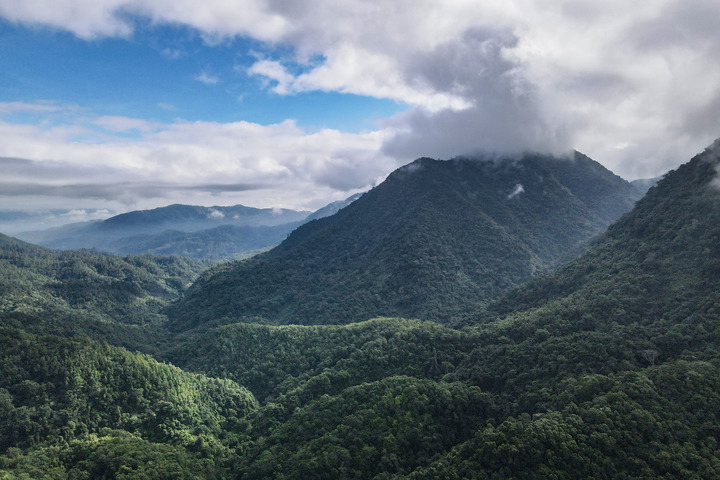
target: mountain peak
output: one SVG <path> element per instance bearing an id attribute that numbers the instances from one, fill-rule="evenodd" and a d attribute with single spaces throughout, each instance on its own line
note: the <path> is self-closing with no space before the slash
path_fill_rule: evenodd
<path id="1" fill-rule="evenodd" d="M 206 276 L 197 284 L 174 314 L 175 328 L 181 329 L 222 317 L 233 321 L 262 318 L 269 323 L 346 323 L 378 316 L 419 316 L 446 322 L 461 312 L 474 309 L 514 285 L 553 269 L 558 263 L 584 248 L 586 242 L 632 206 L 638 195 L 630 184 L 578 152 L 571 160 L 532 155 L 506 161 L 485 161 L 474 158 L 457 158 L 445 162 L 423 157 L 395 171 L 381 184 L 333 216 L 300 226 L 277 248 L 244 262 L 232 264 Z"/>

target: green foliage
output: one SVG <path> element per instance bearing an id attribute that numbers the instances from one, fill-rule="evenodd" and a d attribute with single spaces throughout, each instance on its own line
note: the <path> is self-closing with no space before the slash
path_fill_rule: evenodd
<path id="1" fill-rule="evenodd" d="M 171 301 L 175 301 L 206 266 L 203 262 L 179 257 L 118 257 L 86 251 L 58 252 L 30 245 L 0 234 L 0 324 L 42 333 L 51 333 L 63 336 L 80 335 L 98 339 L 140 350 L 153 351 L 162 338 L 160 327 L 167 321 L 162 312 Z"/>
<path id="2" fill-rule="evenodd" d="M 147 439 L 188 446 L 204 437 L 224 438 L 226 430 L 230 430 L 257 405 L 251 393 L 229 380 L 211 379 L 201 375 L 187 373 L 175 367 L 159 363 L 147 356 L 81 339 L 64 339 L 52 336 L 38 336 L 7 328 L 0 330 L 0 452 L 12 447 L 35 447 L 47 442 L 66 440 L 107 427 L 140 433 Z"/>
<path id="3" fill-rule="evenodd" d="M 230 322 L 238 285 L 248 289 L 250 280 L 239 281 L 237 263 L 215 267 L 193 290 L 185 318 L 174 326 L 180 329 L 220 315 L 202 328 L 172 335 L 155 354 L 186 369 L 226 379 L 220 380 L 190 373 L 125 350 L 88 340 L 33 335 L 10 327 L 0 331 L 0 478 L 117 478 L 432 479 L 719 478 L 720 472 L 720 191 L 715 184 L 719 156 L 712 149 L 666 177 L 584 255 L 549 276 L 509 291 L 503 298 L 467 314 L 462 330 L 424 321 L 385 318 L 348 325 L 282 326 Z M 162 268 L 134 294 L 91 290 L 96 281 L 111 286 L 122 270 L 103 276 L 91 253 L 70 276 L 56 278 L 57 258 L 39 248 L 36 256 L 50 255 L 51 261 L 36 263 L 30 246 L 23 247 L 4 268 L 22 282 L 7 280 L 3 303 L 20 298 L 20 312 L 48 322 L 59 310 L 82 319 L 82 304 L 113 328 L 155 325 L 143 315 L 122 314 L 127 299 L 149 291 L 168 302 L 174 290 L 153 290 L 165 273 Z M 417 262 L 412 250 L 433 256 L 433 233 L 412 220 L 419 217 L 442 223 L 420 199 L 402 221 L 419 233 L 404 240 L 393 237 L 392 222 L 366 225 L 371 231 L 354 232 L 358 245 L 383 233 L 398 261 L 418 268 L 405 272 L 426 282 L 423 272 L 444 275 L 442 283 L 429 286 L 453 297 L 452 263 Z M 352 240 L 349 233 L 340 244 L 327 243 L 322 222 L 312 222 L 279 249 L 294 266 L 320 268 L 322 256 L 341 257 Z M 339 313 L 354 300 L 365 306 L 367 290 L 350 277 L 365 279 L 363 272 L 338 269 L 333 279 L 358 292 L 352 301 L 326 293 Z M 598 202 L 597 216 L 610 214 L 597 184 L 576 195 L 579 202 Z M 417 172 L 400 170 L 384 194 L 393 199 Z M 259 284 L 252 295 L 279 290 L 269 276 L 252 277 Z M 578 188 L 581 177 L 555 172 L 565 189 Z M 205 302 L 212 310 L 220 300 L 229 305 L 191 318 Z M 442 303 L 418 305 L 419 312 L 445 308 Z M 342 220 L 350 209 L 370 208 L 359 201 L 338 214 Z M 108 265 L 122 265 L 135 260 L 109 258 Z M 313 299 L 296 290 L 293 302 Z M 464 305 L 482 305 L 479 294 Z M 300 272 L 295 280 L 320 279 Z M 272 306 L 282 312 L 291 304 L 280 302 Z M 433 169 L 435 163 L 423 161 L 416 166 Z M 327 286 L 319 280 L 313 286 L 319 293 Z M 266 305 L 257 308 L 262 316 L 272 310 Z M 87 274 L 87 284 L 70 282 Z M 542 228 L 564 228 L 549 221 Z M 7 239 L 4 250 L 16 248 Z M 160 330 L 145 329 L 149 337 Z"/>
<path id="4" fill-rule="evenodd" d="M 90 435 L 61 446 L 47 447 L 24 454 L 15 451 L 0 458 L 0 480 L 85 480 L 96 479 L 119 480 L 192 480 L 225 478 L 226 473 L 212 461 L 175 446 L 153 443 L 122 431 L 104 431 L 102 436 Z"/>
<path id="5" fill-rule="evenodd" d="M 611 479 L 650 478 L 672 479 L 681 478 L 717 478 L 720 473 L 720 457 L 717 438 L 720 424 L 720 363 L 675 361 L 661 367 L 609 376 L 594 375 L 570 378 L 557 386 L 547 400 L 557 410 L 509 418 L 496 427 L 490 426 L 479 430 L 473 439 L 458 446 L 426 468 L 419 469 L 406 478 L 419 479 L 471 478 L 476 479 L 512 478 L 543 479 L 607 478 Z"/>
<path id="6" fill-rule="evenodd" d="M 451 371 L 463 360 L 462 353 L 468 351 L 474 344 L 474 338 L 466 333 L 450 329 L 434 323 L 400 319 L 376 319 L 370 321 L 343 326 L 273 326 L 250 324 L 236 324 L 175 337 L 165 356 L 175 364 L 187 369 L 234 380 L 250 389 L 259 399 L 277 402 L 280 398 L 295 405 L 304 403 L 323 394 L 335 393 L 349 386 L 377 380 L 393 375 L 405 375 L 437 379 Z"/>
<path id="7" fill-rule="evenodd" d="M 224 323 L 265 321 L 274 324 L 339 324 L 366 320 L 379 316 L 400 316 L 445 322 L 478 307 L 515 285 L 553 268 L 562 260 L 583 248 L 586 242 L 629 208 L 637 197 L 634 187 L 579 153 L 571 160 L 529 156 L 515 162 L 497 162 L 486 159 L 459 159 L 445 162 L 422 158 L 390 175 L 387 180 L 332 217 L 309 222 L 292 233 L 281 245 L 263 255 L 212 270 L 196 283 L 172 314 L 174 330 L 183 331 L 214 320 Z M 524 193 L 508 198 L 518 184 L 523 185 Z"/>
<path id="8" fill-rule="evenodd" d="M 386 320 L 342 327 L 278 327 L 235 325 L 180 336 L 194 346 L 173 351 L 189 365 L 201 370 L 212 365 L 216 373 L 243 379 L 265 393 L 266 405 L 254 417 L 244 477 L 305 478 L 520 478 L 715 478 L 718 474 L 717 438 L 720 433 L 720 370 L 720 276 L 713 273 L 719 259 L 720 193 L 711 185 L 717 161 L 706 155 L 672 173 L 586 254 L 551 277 L 517 289 L 479 314 L 477 326 L 454 332 L 444 327 L 427 328 L 421 323 Z M 440 434 L 435 449 L 397 457 L 398 463 L 378 461 L 376 439 L 396 430 L 381 422 L 358 435 L 366 442 L 352 443 L 353 433 L 365 431 L 367 423 L 351 423 L 356 418 L 391 417 L 380 398 L 365 398 L 354 405 L 349 392 L 400 381 L 388 375 L 415 375 L 445 382 L 436 385 L 474 386 L 489 407 L 472 420 L 474 436 L 466 441 Z M 448 371 L 441 373 L 427 367 L 434 358 L 450 358 Z M 410 341 L 390 343 L 388 332 L 394 328 Z M 376 460 L 370 467 L 361 460 L 360 445 L 370 447 L 364 454 Z M 648 350 L 660 352 L 652 361 L 643 353 Z M 356 428 L 344 430 L 348 422 Z"/>
<path id="9" fill-rule="evenodd" d="M 519 389 L 525 381 L 537 381 L 560 372 L 579 373 L 586 371 L 608 373 L 648 365 L 641 351 L 649 349 L 659 351 L 659 362 L 687 356 L 691 350 L 694 358 L 716 358 L 720 329 L 720 190 L 711 183 L 716 176 L 717 154 L 707 152 L 667 176 L 639 202 L 634 210 L 611 227 L 606 235 L 588 252 L 559 270 L 554 276 L 517 288 L 476 317 L 480 321 L 496 320 L 487 329 L 482 343 L 497 351 L 504 350 L 509 359 L 501 369 L 489 361 L 487 349 L 481 348 L 468 359 L 466 373 L 476 383 L 487 386 L 512 380 Z"/>
<path id="10" fill-rule="evenodd" d="M 470 436 L 480 419 L 487 418 L 492 409 L 490 397 L 478 389 L 459 384 L 444 384 L 407 377 L 389 377 L 381 381 L 364 384 L 347 389 L 337 396 L 323 396 L 295 412 L 288 420 L 277 427 L 248 454 L 249 465 L 243 478 L 252 479 L 304 479 L 371 478 L 380 473 L 408 472 L 432 458 L 437 452 L 442 451 Z"/>

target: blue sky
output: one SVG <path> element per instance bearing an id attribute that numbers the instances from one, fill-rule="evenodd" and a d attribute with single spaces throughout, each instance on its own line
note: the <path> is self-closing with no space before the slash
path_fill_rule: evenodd
<path id="1" fill-rule="evenodd" d="M 131 38 L 100 38 L 90 41 L 80 39 L 71 33 L 45 27 L 15 25 L 7 21 L 0 22 L 0 57 L 5 73 L 0 79 L 0 101 L 34 102 L 40 100 L 83 106 L 99 115 L 125 116 L 170 123 L 179 118 L 190 121 L 214 121 L 223 122 L 246 121 L 262 124 L 278 123 L 290 118 L 309 129 L 331 128 L 354 132 L 378 128 L 378 121 L 408 108 L 407 104 L 393 100 L 333 92 L 305 92 L 283 97 L 268 90 L 273 81 L 248 74 L 248 70 L 258 58 L 289 58 L 287 48 L 269 46 L 245 37 L 235 37 L 211 46 L 190 28 L 178 26 L 153 26 L 136 19 L 136 27 Z"/>
<path id="2" fill-rule="evenodd" d="M 422 156 L 449 158 L 459 155 L 490 154 L 511 157 L 530 151 L 564 156 L 575 148 L 627 179 L 654 177 L 688 160 L 720 135 L 720 33 L 716 27 L 720 6 L 716 0 L 651 0 L 632 6 L 625 0 L 543 0 L 537 3 L 520 0 L 390 0 L 383 2 L 344 0 L 283 1 L 267 0 L 0 0 L 0 211 L 56 212 L 68 212 L 58 222 L 178 203 L 314 209 L 372 187 L 398 167 Z"/>

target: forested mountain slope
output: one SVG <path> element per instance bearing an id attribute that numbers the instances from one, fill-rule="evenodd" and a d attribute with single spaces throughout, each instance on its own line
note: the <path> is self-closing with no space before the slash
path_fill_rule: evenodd
<path id="1" fill-rule="evenodd" d="M 0 325 L 12 326 L 40 333 L 52 333 L 63 336 L 82 335 L 135 349 L 151 351 L 160 339 L 161 327 L 167 320 L 162 311 L 170 302 L 176 300 L 208 264 L 197 260 L 175 257 L 120 257 L 85 251 L 73 251 L 59 252 L 31 245 L 0 234 Z"/>
<path id="2" fill-rule="evenodd" d="M 720 432 L 720 276 L 717 269 L 720 259 L 720 191 L 717 186 L 718 155 L 713 148 L 671 173 L 586 253 L 553 276 L 519 287 L 471 319 L 477 326 L 456 330 L 428 323 L 387 319 L 346 326 L 296 326 L 232 325 L 182 334 L 170 355 L 191 369 L 206 370 L 245 382 L 267 402 L 254 416 L 248 433 L 251 439 L 238 478 L 564 478 L 716 478 L 720 473 L 718 442 Z"/>
<path id="3" fill-rule="evenodd" d="M 720 233 L 720 191 L 718 187 L 719 141 L 704 152 L 668 175 L 639 202 L 632 212 L 613 225 L 592 249 L 550 277 L 519 287 L 474 320 L 488 323 L 479 329 L 479 346 L 469 354 L 453 378 L 487 390 L 514 396 L 517 407 L 533 416 L 510 417 L 498 426 L 479 430 L 473 438 L 431 464 L 413 473 L 410 478 L 492 478 L 495 471 L 505 477 L 540 478 L 573 478 L 597 475 L 603 478 L 713 478 L 720 474 L 720 459 L 717 446 L 720 433 Z"/>
<path id="4" fill-rule="evenodd" d="M 296 404 L 304 403 L 323 394 L 336 393 L 349 386 L 377 380 L 393 375 L 401 375 L 440 380 L 444 375 L 454 371 L 477 342 L 474 331 L 461 331 L 448 328 L 434 322 L 393 318 L 381 318 L 348 325 L 301 326 L 297 325 L 277 326 L 241 323 L 175 336 L 172 345 L 165 353 L 165 357 L 173 363 L 191 371 L 205 372 L 209 375 L 232 379 L 248 388 L 262 401 Z"/>
<path id="5" fill-rule="evenodd" d="M 184 232 L 176 230 L 168 230 L 154 234 L 143 234 L 124 237 L 112 242 L 105 250 L 122 255 L 137 255 L 141 254 L 160 255 L 175 255 L 209 260 L 215 262 L 230 261 L 249 257 L 273 247 L 285 239 L 290 232 L 299 226 L 301 222 L 272 226 L 245 226 L 225 225 L 195 232 Z"/>
<path id="6" fill-rule="evenodd" d="M 512 289 L 485 308 L 468 313 L 461 330 L 433 322 L 387 318 L 346 325 L 268 325 L 244 323 L 213 325 L 172 335 L 156 355 L 186 369 L 227 378 L 223 381 L 195 375 L 95 341 L 32 335 L 11 327 L 0 331 L 2 364 L 0 379 L 0 438 L 13 438 L 0 455 L 0 479 L 30 478 L 55 479 L 100 478 L 370 479 L 527 478 L 713 479 L 720 477 L 720 197 L 718 144 L 669 174 L 582 255 L 552 275 Z M 18 254 L 13 265 L 31 261 L 31 254 Z M 37 303 L 36 316 L 53 311 Z"/>
<path id="7" fill-rule="evenodd" d="M 35 471 L 33 478 L 67 478 L 63 464 L 77 475 L 84 470 L 89 476 L 73 476 L 69 478 L 122 478 L 123 467 L 129 470 L 128 463 L 156 462 L 156 466 L 142 465 L 144 469 L 164 476 L 176 470 L 210 473 L 219 469 L 224 449 L 220 441 L 228 442 L 242 419 L 257 408 L 257 401 L 247 390 L 228 380 L 211 379 L 201 375 L 189 374 L 175 367 L 159 363 L 149 357 L 84 339 L 65 339 L 53 336 L 38 336 L 9 328 L 0 328 L 0 453 L 6 453 L 10 447 L 16 453 L 0 458 L 0 478 L 19 478 L 2 476 L 5 468 Z M 30 459 L 18 458 L 18 448 L 28 449 L 40 447 L 42 455 L 30 454 Z M 217 455 L 220 462 L 209 463 L 198 458 L 203 453 Z M 92 434 L 101 434 L 105 438 L 100 439 Z"/>
<path id="8" fill-rule="evenodd" d="M 384 182 L 332 217 L 313 221 L 297 229 L 280 246 L 258 257 L 216 268 L 195 285 L 172 315 L 175 329 L 184 330 L 212 320 L 307 324 L 348 323 L 381 315 L 415 317 L 445 322 L 494 298 L 508 288 L 552 269 L 562 260 L 581 250 L 586 242 L 632 206 L 638 195 L 636 188 L 578 152 L 571 160 L 529 155 L 520 159 L 457 159 L 445 162 L 422 158 L 392 173 Z"/>

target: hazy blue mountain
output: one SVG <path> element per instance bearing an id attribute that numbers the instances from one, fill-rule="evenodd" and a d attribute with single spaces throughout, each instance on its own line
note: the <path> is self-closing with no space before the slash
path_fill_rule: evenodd
<path id="1" fill-rule="evenodd" d="M 203 230 L 191 232 L 183 232 L 175 230 L 168 230 L 155 234 L 144 234 L 128 236 L 113 241 L 104 249 L 123 255 L 149 254 L 154 255 L 176 255 L 220 261 L 236 260 L 248 257 L 266 250 L 278 244 L 287 237 L 290 232 L 302 224 L 302 221 L 274 226 L 247 226 L 225 225 Z"/>
<path id="2" fill-rule="evenodd" d="M 102 222 L 102 229 L 106 231 L 121 230 L 125 232 L 129 230 L 140 231 L 147 233 L 155 233 L 167 229 L 169 225 L 174 229 L 182 231 L 195 231 L 218 225 L 227 224 L 247 226 L 273 226 L 305 220 L 310 212 L 275 208 L 268 208 L 260 209 L 238 205 L 226 207 L 217 206 L 211 207 L 196 206 L 175 204 L 150 210 L 134 211 L 115 216 Z"/>
<path id="3" fill-rule="evenodd" d="M 393 172 L 384 182 L 332 217 L 311 221 L 294 231 L 281 245 L 264 254 L 210 271 L 193 287 L 173 315 L 175 328 L 185 329 L 213 320 L 312 324 L 345 323 L 380 316 L 406 316 L 445 321 L 477 307 L 512 286 L 549 271 L 586 247 L 586 242 L 631 208 L 640 193 L 629 183 L 578 152 L 573 158 L 563 159 L 532 155 L 517 159 L 458 158 L 447 162 L 423 158 Z"/>
<path id="4" fill-rule="evenodd" d="M 333 202 L 317 210 L 308 216 L 305 221 L 309 221 L 322 218 L 333 215 L 342 209 L 346 207 L 359 198 L 364 194 L 362 193 L 358 193 L 349 197 L 344 200 Z"/>
<path id="5" fill-rule="evenodd" d="M 111 243 L 120 239 L 136 235 L 152 235 L 171 230 L 182 232 L 193 232 L 210 229 L 225 225 L 249 227 L 262 226 L 277 226 L 291 224 L 296 225 L 307 217 L 310 212 L 281 209 L 258 209 L 239 205 L 228 207 L 208 207 L 184 205 L 172 205 L 148 210 L 127 212 L 104 220 L 69 225 L 46 230 L 18 234 L 19 238 L 29 242 L 52 248 L 64 249 L 93 248 L 112 251 Z"/>
<path id="6" fill-rule="evenodd" d="M 632 186 L 636 188 L 637 191 L 643 195 L 652 187 L 658 183 L 663 177 L 663 175 L 657 177 L 644 179 L 640 179 L 634 180 L 630 182 Z"/>
<path id="7" fill-rule="evenodd" d="M 266 250 L 278 244 L 293 230 L 307 221 L 332 215 L 356 199 L 359 194 L 342 201 L 334 202 L 312 213 L 283 209 L 259 209 L 238 205 L 230 207 L 206 207 L 183 205 L 173 205 L 149 210 L 128 212 L 104 220 L 74 224 L 38 231 L 19 233 L 18 237 L 29 242 L 55 249 L 75 249 L 84 248 L 125 255 L 134 254 L 179 255 L 218 261 L 242 259 Z"/>

